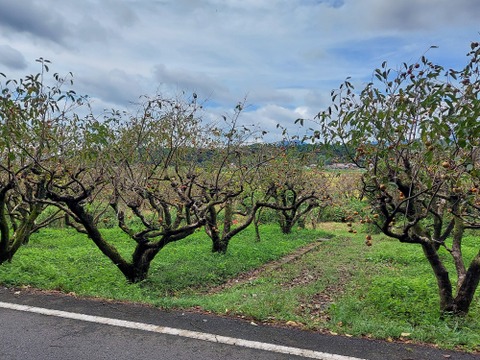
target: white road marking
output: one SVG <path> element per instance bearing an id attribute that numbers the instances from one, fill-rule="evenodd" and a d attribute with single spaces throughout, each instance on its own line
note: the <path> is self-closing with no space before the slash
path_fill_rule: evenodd
<path id="1" fill-rule="evenodd" d="M 157 333 L 177 336 L 217 343 L 273 352 L 323 360 L 366 360 L 363 359 L 321 352 L 305 349 L 277 345 L 273 344 L 247 340 L 199 332 L 136 322 L 69 312 L 3 302 L 0 302 L 0 308 L 8 309 L 70 319 L 95 323 L 132 329 L 147 331 Z"/>

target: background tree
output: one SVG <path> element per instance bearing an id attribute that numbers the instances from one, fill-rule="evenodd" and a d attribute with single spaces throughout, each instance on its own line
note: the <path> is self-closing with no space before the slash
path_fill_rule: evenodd
<path id="1" fill-rule="evenodd" d="M 338 90 L 332 91 L 332 106 L 318 114 L 322 135 L 328 141 L 337 141 L 343 145 L 353 161 L 365 170 L 362 189 L 370 201 L 376 226 L 386 235 L 403 243 L 419 245 L 437 278 L 441 313 L 467 314 L 480 280 L 480 251 L 472 258 L 465 259 L 462 253 L 462 243 L 466 229 L 477 232 L 480 228 L 480 203 L 479 194 L 480 158 L 479 153 L 480 131 L 479 72 L 480 48 L 478 42 L 473 42 L 468 56 L 468 64 L 461 70 L 448 70 L 431 62 L 424 56 L 416 63 L 410 65 L 404 64 L 397 70 L 388 68 L 385 62 L 374 73 L 374 78 L 358 95 L 349 79 L 345 81 Z M 451 257 L 457 276 L 450 275 L 446 254 Z"/>
<path id="2" fill-rule="evenodd" d="M 262 205 L 256 194 L 260 171 L 273 158 L 262 150 L 265 148 L 258 144 L 265 132 L 251 127 L 239 126 L 239 118 L 243 109 L 244 103 L 239 103 L 236 107 L 234 113 L 230 118 L 223 116 L 223 121 L 212 129 L 211 146 L 211 155 L 209 161 L 203 162 L 198 168 L 195 183 L 200 192 L 200 197 L 207 207 L 205 227 L 205 231 L 212 241 L 212 252 L 219 253 L 226 253 L 231 239 L 250 225 L 255 218 L 256 213 Z"/>
<path id="3" fill-rule="evenodd" d="M 69 225 L 89 236 L 96 245 L 119 269 L 130 282 L 137 282 L 146 279 L 151 262 L 162 248 L 169 243 L 185 238 L 204 224 L 204 206 L 193 197 L 193 177 L 189 175 L 191 163 L 197 161 L 192 152 L 200 141 L 203 132 L 196 114 L 198 107 L 195 96 L 191 102 L 166 99 L 157 96 L 143 98 L 137 113 L 129 114 L 114 112 L 100 121 L 92 117 L 85 120 L 81 127 L 84 131 L 81 137 L 82 149 L 69 158 L 62 161 L 76 166 L 48 183 L 48 197 L 69 215 Z M 132 259 L 126 259 L 115 246 L 115 239 L 110 239 L 101 230 L 103 221 L 111 221 L 110 217 L 132 242 Z"/>
<path id="4" fill-rule="evenodd" d="M 70 89 L 63 89 L 71 85 L 72 73 L 64 79 L 57 74 L 53 74 L 53 82 L 44 78 L 49 70 L 49 60 L 39 59 L 42 69 L 40 73 L 17 80 L 10 79 L 1 84 L 0 105 L 0 263 L 11 260 L 21 245 L 27 243 L 31 234 L 57 218 L 58 212 L 50 212 L 48 216 L 39 217 L 46 206 L 41 200 L 45 198 L 45 186 L 48 179 L 41 170 L 45 163 L 54 161 L 56 154 L 63 147 L 62 129 L 68 116 L 72 114 L 73 109 L 82 104 L 83 100 Z M 3 73 L 0 77 L 7 78 Z"/>
<path id="5" fill-rule="evenodd" d="M 267 201 L 271 204 L 270 207 L 276 210 L 279 224 L 284 234 L 290 234 L 295 224 L 299 223 L 303 226 L 307 215 L 313 210 L 320 205 L 320 199 L 318 192 L 318 188 L 311 186 L 317 183 L 309 181 L 308 175 L 312 170 L 307 168 L 309 162 L 307 157 L 299 155 L 296 149 L 296 145 L 283 144 L 279 144 L 271 147 L 271 151 L 275 154 L 274 159 L 265 170 L 263 177 L 265 193 Z"/>

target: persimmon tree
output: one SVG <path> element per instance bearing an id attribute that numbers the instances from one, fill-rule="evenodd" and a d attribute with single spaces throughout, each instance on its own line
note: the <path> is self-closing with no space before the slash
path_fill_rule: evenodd
<path id="1" fill-rule="evenodd" d="M 478 42 L 473 42 L 467 56 L 468 62 L 461 70 L 447 69 L 430 61 L 424 55 L 414 64 L 404 64 L 398 69 L 389 68 L 386 62 L 373 73 L 373 81 L 357 92 L 349 78 L 337 89 L 332 92 L 332 105 L 318 114 L 317 119 L 320 125 L 320 132 L 326 141 L 341 143 L 349 153 L 352 160 L 365 171 L 362 180 L 364 194 L 368 197 L 374 214 L 370 217 L 384 234 L 403 243 L 419 247 L 429 263 L 437 281 L 441 312 L 459 315 L 467 315 L 480 279 L 480 251 L 472 256 L 464 256 L 462 251 L 464 243 L 472 237 L 464 237 L 467 230 L 478 236 L 480 228 L 480 121 L 479 80 L 480 47 Z M 455 274 L 451 274 L 448 258 L 454 266 Z"/>
<path id="2" fill-rule="evenodd" d="M 209 139 L 211 154 L 209 160 L 199 165 L 195 177 L 195 184 L 198 191 L 199 198 L 206 206 L 205 231 L 212 241 L 212 252 L 225 254 L 231 239 L 245 229 L 254 221 L 257 211 L 263 206 L 268 205 L 255 195 L 258 188 L 260 171 L 272 160 L 272 155 L 265 152 L 265 147 L 259 143 L 265 132 L 254 127 L 243 126 L 238 123 L 244 106 L 243 101 L 236 106 L 233 114 L 228 117 L 223 115 L 223 121 L 217 123 L 211 131 L 211 135 Z"/>
<path id="3" fill-rule="evenodd" d="M 52 178 L 48 185 L 47 197 L 68 214 L 70 226 L 87 235 L 96 245 L 118 268 L 132 284 L 143 280 L 147 277 L 152 259 L 169 243 L 183 239 L 191 234 L 205 223 L 205 205 L 194 198 L 194 176 L 190 176 L 191 164 L 196 161 L 194 148 L 201 142 L 203 130 L 196 114 L 199 108 L 195 96 L 191 102 L 154 96 L 143 98 L 136 113 L 131 114 L 115 112 L 100 120 L 90 117 L 83 123 L 82 148 L 79 153 L 63 162 L 72 164 L 76 168 Z M 103 221 L 113 221 L 132 242 L 132 258 L 127 258 L 115 247 L 115 240 L 101 231 Z"/>
<path id="4" fill-rule="evenodd" d="M 321 198 L 320 193 L 323 190 L 312 184 L 319 185 L 316 181 L 310 181 L 308 174 L 312 172 L 307 169 L 308 162 L 295 151 L 289 151 L 292 145 L 279 145 L 272 148 L 272 150 L 275 154 L 275 158 L 267 167 L 263 177 L 264 185 L 264 190 L 269 207 L 276 210 L 279 225 L 284 234 L 290 234 L 295 224 L 303 223 L 309 213 L 320 205 Z"/>
<path id="5" fill-rule="evenodd" d="M 66 117 L 72 115 L 75 108 L 83 103 L 83 99 L 75 94 L 70 88 L 73 74 L 63 77 L 58 74 L 53 74 L 53 80 L 46 78 L 49 68 L 49 60 L 38 59 L 41 65 L 41 73 L 27 76 L 18 80 L 6 78 L 4 74 L 0 74 L 0 78 L 5 78 L 5 82 L 0 83 L 1 90 L 0 99 L 0 263 L 10 261 L 21 245 L 28 242 L 31 234 L 58 218 L 58 211 L 49 212 L 48 216 L 40 216 L 47 205 L 41 201 L 45 196 L 47 179 L 42 169 L 45 163 L 52 162 L 66 140 L 62 135 Z"/>

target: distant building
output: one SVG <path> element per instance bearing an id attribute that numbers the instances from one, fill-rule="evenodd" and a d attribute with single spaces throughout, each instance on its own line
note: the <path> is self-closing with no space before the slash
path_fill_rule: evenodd
<path id="1" fill-rule="evenodd" d="M 326 168 L 331 169 L 344 169 L 342 170 L 349 169 L 356 169 L 358 168 L 356 164 L 350 163 L 333 163 L 331 164 L 326 166 Z"/>

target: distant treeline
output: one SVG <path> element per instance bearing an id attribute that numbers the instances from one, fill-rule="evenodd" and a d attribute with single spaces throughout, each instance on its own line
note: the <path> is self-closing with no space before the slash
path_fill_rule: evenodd
<path id="1" fill-rule="evenodd" d="M 266 154 L 278 153 L 279 149 L 284 151 L 290 160 L 301 159 L 305 162 L 312 165 L 329 165 L 333 163 L 346 163 L 351 161 L 344 146 L 333 144 L 313 144 L 297 141 L 285 141 L 274 143 L 259 143 L 242 146 L 242 152 L 244 156 L 258 157 L 261 153 Z M 190 160 L 199 164 L 205 164 L 212 160 L 222 152 L 222 149 L 192 147 L 187 150 Z M 157 151 L 159 158 L 167 156 L 169 149 L 161 149 Z M 152 162 L 157 159 L 152 158 Z"/>

